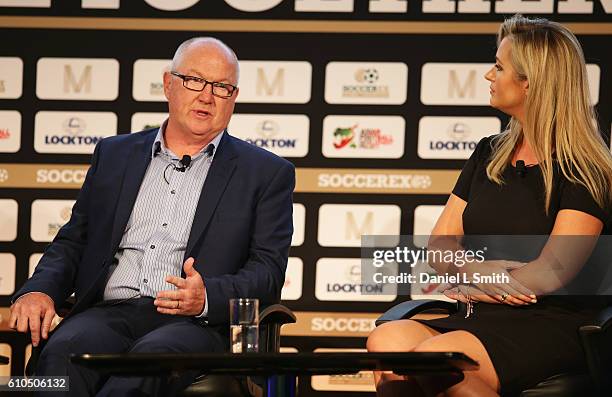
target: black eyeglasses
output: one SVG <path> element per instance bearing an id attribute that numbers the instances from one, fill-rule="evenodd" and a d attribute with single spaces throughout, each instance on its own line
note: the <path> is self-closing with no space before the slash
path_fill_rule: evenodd
<path id="1" fill-rule="evenodd" d="M 204 90 L 209 83 L 212 88 L 212 95 L 222 98 L 228 98 L 232 96 L 237 87 L 233 85 L 226 83 L 216 82 L 212 82 L 202 78 L 193 76 L 189 76 L 181 74 L 175 71 L 171 71 L 170 74 L 178 77 L 183 80 L 183 86 L 188 89 L 194 91 L 200 92 Z"/>

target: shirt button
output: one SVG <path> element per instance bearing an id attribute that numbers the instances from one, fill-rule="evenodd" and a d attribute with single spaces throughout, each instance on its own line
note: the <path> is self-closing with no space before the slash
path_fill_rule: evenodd
<path id="1" fill-rule="evenodd" d="M 146 278 L 144 279 L 143 280 L 144 283 L 148 283 L 148 281 Z"/>
<path id="2" fill-rule="evenodd" d="M 150 247 L 151 249 L 155 249 L 155 245 L 151 245 Z"/>
<path id="3" fill-rule="evenodd" d="M 171 190 L 171 194 L 175 195 L 174 194 L 177 192 L 175 190 Z"/>
<path id="4" fill-rule="evenodd" d="M 167 223 L 163 223 L 162 225 L 163 227 L 167 227 L 168 224 Z"/>

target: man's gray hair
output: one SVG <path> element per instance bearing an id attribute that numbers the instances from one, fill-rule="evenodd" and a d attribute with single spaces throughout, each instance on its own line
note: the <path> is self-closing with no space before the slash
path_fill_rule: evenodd
<path id="1" fill-rule="evenodd" d="M 239 66 L 238 59 L 234 51 L 226 44 L 220 40 L 213 37 L 201 36 L 203 37 L 195 37 L 187 40 L 180 44 L 175 53 L 173 57 L 171 66 L 172 70 L 176 70 L 176 68 L 180 62 L 184 52 L 188 49 L 187 48 L 194 44 L 207 43 L 215 45 L 223 50 L 231 61 L 235 63 L 236 67 L 236 84 L 238 83 L 239 75 Z"/>

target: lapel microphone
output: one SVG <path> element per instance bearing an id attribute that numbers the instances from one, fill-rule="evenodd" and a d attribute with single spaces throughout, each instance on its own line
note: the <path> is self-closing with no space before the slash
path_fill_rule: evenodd
<path id="1" fill-rule="evenodd" d="M 520 178 L 525 177 L 527 170 L 525 163 L 523 160 L 517 160 L 516 163 L 516 173 Z"/>
<path id="2" fill-rule="evenodd" d="M 175 168 L 175 170 L 181 172 L 185 172 L 188 167 L 190 166 L 192 160 L 190 155 L 183 155 L 182 159 L 179 161 L 180 167 Z"/>

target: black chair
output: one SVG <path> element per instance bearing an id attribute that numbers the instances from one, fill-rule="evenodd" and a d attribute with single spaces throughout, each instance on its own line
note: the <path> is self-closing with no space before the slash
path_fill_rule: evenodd
<path id="1" fill-rule="evenodd" d="M 182 392 L 180 396 L 192 397 L 258 397 L 263 395 L 266 385 L 266 379 L 257 377 L 238 377 L 219 375 L 202 375 L 195 382 Z M 260 312 L 259 347 L 261 352 L 278 352 L 280 348 L 280 332 L 282 325 L 296 322 L 296 318 L 292 311 L 283 305 L 275 304 L 265 308 Z M 32 349 L 32 354 L 24 372 L 28 375 L 33 375 L 43 344 Z M 74 298 L 70 297 L 58 311 L 58 316 L 63 317 L 67 315 L 74 304 Z"/>
<path id="2" fill-rule="evenodd" d="M 598 318 L 593 324 L 583 325 L 577 331 L 580 336 L 589 372 L 579 373 L 565 373 L 555 375 L 541 382 L 534 387 L 521 392 L 519 397 L 573 397 L 596 396 L 611 396 L 612 382 L 609 377 L 612 372 L 612 307 L 608 307 L 600 313 Z M 376 320 L 376 326 L 389 321 L 408 319 L 417 314 L 426 313 L 455 313 L 458 309 L 458 304 L 439 300 L 414 300 L 401 303 L 391 308 Z"/>

